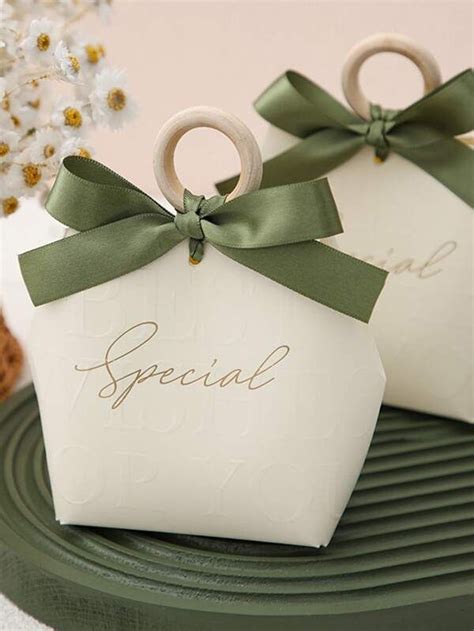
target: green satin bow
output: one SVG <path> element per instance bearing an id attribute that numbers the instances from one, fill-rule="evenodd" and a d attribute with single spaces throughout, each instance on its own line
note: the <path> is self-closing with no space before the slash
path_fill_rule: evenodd
<path id="1" fill-rule="evenodd" d="M 286 72 L 271 85 L 256 102 L 255 106 L 260 115 L 273 125 L 303 140 L 294 147 L 264 163 L 263 187 L 306 180 L 326 174 L 358 152 L 365 145 L 373 146 L 377 157 L 383 162 L 392 150 L 426 171 L 470 205 L 474 206 L 474 190 L 473 186 L 474 154 L 469 148 L 453 137 L 470 131 L 474 125 L 474 76 L 470 68 L 456 76 L 404 110 L 384 110 L 379 106 L 371 105 L 371 121 L 364 121 L 351 112 L 324 90 L 303 76 L 293 71 Z M 236 177 L 217 184 L 218 191 L 225 194 L 235 186 Z"/>
<path id="2" fill-rule="evenodd" d="M 62 223 L 80 232 L 74 235 L 20 255 L 20 267 L 33 303 L 40 305 L 98 285 L 147 265 L 184 240 L 189 239 L 191 262 L 198 262 L 203 254 L 203 245 L 206 240 L 226 256 L 303 295 L 345 314 L 367 322 L 386 278 L 385 271 L 342 253 L 315 240 L 342 232 L 339 217 L 327 180 L 320 180 L 257 191 L 227 202 L 224 197 L 216 196 L 208 200 L 185 192 L 185 213 L 171 214 L 150 197 L 129 182 L 98 162 L 78 157 L 65 158 L 46 205 L 49 213 Z"/>

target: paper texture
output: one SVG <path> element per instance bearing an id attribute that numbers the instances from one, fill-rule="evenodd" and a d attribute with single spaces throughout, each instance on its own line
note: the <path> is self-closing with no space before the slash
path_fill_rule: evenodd
<path id="1" fill-rule="evenodd" d="M 207 245 L 202 263 L 195 266 L 188 265 L 188 243 L 183 243 L 146 267 L 100 286 L 36 309 L 31 336 L 31 350 L 57 518 L 63 523 L 144 529 L 315 546 L 327 544 L 347 503 L 362 466 L 373 433 L 385 383 L 384 372 L 368 326 L 314 302 L 234 262 Z"/>
<path id="2" fill-rule="evenodd" d="M 383 164 L 374 164 L 372 148 L 367 147 L 327 175 L 343 222 L 344 234 L 337 238 L 338 248 L 377 265 L 391 272 L 369 325 L 373 329 L 387 375 L 387 384 L 384 401 L 388 404 L 474 422 L 473 401 L 473 308 L 472 209 L 430 175 L 392 152 Z M 272 157 L 298 142 L 296 138 L 274 127 L 269 127 L 263 150 L 264 159 Z"/>

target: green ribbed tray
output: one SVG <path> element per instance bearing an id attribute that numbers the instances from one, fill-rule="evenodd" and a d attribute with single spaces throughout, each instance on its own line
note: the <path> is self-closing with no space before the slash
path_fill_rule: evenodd
<path id="1" fill-rule="evenodd" d="M 55 520 L 47 476 L 38 408 L 32 387 L 28 387 L 0 407 L 0 540 L 0 590 L 27 612 L 58 630 L 87 631 L 300 631 L 385 631 L 430 630 L 472 631 L 474 624 L 474 428 L 459 422 L 388 408 L 382 410 L 365 467 L 329 548 L 321 550 L 289 546 L 198 537 L 58 525 Z"/>

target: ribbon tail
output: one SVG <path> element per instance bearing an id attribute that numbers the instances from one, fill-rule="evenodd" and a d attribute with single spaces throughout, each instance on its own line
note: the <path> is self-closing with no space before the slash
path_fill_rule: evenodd
<path id="1" fill-rule="evenodd" d="M 343 129 L 329 128 L 314 133 L 288 150 L 265 162 L 263 166 L 263 176 L 261 188 L 266 188 L 274 186 L 305 181 L 323 176 L 353 156 L 363 146 L 363 137 Z M 221 194 L 228 194 L 236 185 L 238 177 L 234 177 L 218 183 L 216 187 Z"/>
<path id="2" fill-rule="evenodd" d="M 317 241 L 308 242 L 256 249 L 241 249 L 219 246 L 214 246 L 226 256 L 280 284 L 324 305 L 363 322 L 368 322 L 376 302 L 387 278 L 387 272 L 337 250 Z"/>
<path id="3" fill-rule="evenodd" d="M 76 156 L 70 156 L 64 159 L 46 202 L 46 208 L 49 214 L 62 224 L 81 232 L 128 217 L 146 213 L 155 213 L 161 217 L 163 222 L 172 221 L 173 216 L 150 197 L 122 177 L 98 162 Z"/>
<path id="4" fill-rule="evenodd" d="M 266 120 L 273 125 L 299 138 L 305 138 L 314 132 L 326 129 L 344 128 L 348 126 L 362 121 L 325 90 L 300 73 L 291 70 L 286 72 L 270 85 L 254 103 L 256 111 Z"/>
<path id="5" fill-rule="evenodd" d="M 83 233 L 78 233 L 66 238 L 27 252 L 19 256 L 21 272 L 33 303 L 38 306 L 96 286 L 143 267 L 163 255 L 185 238 L 176 229 L 173 223 L 160 224 L 155 213 L 127 218 Z"/>
<path id="6" fill-rule="evenodd" d="M 398 154 L 410 161 L 431 175 L 469 205 L 474 207 L 474 187 L 473 183 L 474 167 L 474 151 L 460 141 L 453 138 L 443 138 L 432 143 L 413 147 L 397 145 L 394 149 Z"/>

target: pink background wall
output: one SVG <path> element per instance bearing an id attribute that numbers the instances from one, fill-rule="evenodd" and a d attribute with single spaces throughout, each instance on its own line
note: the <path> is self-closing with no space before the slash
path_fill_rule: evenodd
<path id="1" fill-rule="evenodd" d="M 415 39 L 432 51 L 438 60 L 445 79 L 469 66 L 472 58 L 472 6 L 466 2 L 312 2 L 290 1 L 191 2 L 127 1 L 115 0 L 111 23 L 107 27 L 93 19 L 81 25 L 81 30 L 94 33 L 104 42 L 112 63 L 126 69 L 130 79 L 130 86 L 140 106 L 139 117 L 121 133 L 99 132 L 93 137 L 98 158 L 152 193 L 156 193 L 151 164 L 154 139 L 161 124 L 176 111 L 192 105 L 205 104 L 220 107 L 239 115 L 251 128 L 261 140 L 267 126 L 252 109 L 252 101 L 278 74 L 288 68 L 299 70 L 342 99 L 340 71 L 347 52 L 360 39 L 379 31 L 399 32 Z M 212 182 L 238 169 L 238 159 L 231 144 L 217 132 L 200 130 L 189 133 L 180 143 L 177 153 L 177 168 L 184 184 L 193 191 L 206 194 L 213 192 Z M 392 54 L 384 54 L 368 61 L 362 69 L 362 83 L 370 97 L 386 106 L 404 106 L 421 95 L 421 79 L 416 68 L 407 60 Z"/>

